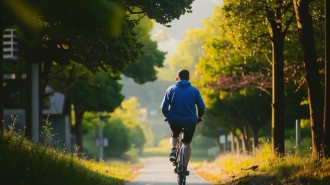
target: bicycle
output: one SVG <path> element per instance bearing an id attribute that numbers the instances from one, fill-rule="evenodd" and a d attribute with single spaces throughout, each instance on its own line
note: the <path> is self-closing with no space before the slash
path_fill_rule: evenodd
<path id="1" fill-rule="evenodd" d="M 173 166 L 175 166 L 174 173 L 177 173 L 177 177 L 178 185 L 185 185 L 186 183 L 186 176 L 189 176 L 189 172 L 187 169 L 187 161 L 186 146 L 182 138 L 180 142 L 178 142 L 178 143 L 176 147 L 176 155 L 177 157 L 175 161 L 173 162 Z M 180 135 L 184 134 L 185 130 L 185 128 L 182 128 L 182 132 L 184 132 Z M 177 137 L 176 139 L 179 141 L 179 139 Z"/>
<path id="2" fill-rule="evenodd" d="M 186 176 L 189 176 L 189 172 L 187 169 L 187 159 L 186 146 L 183 140 L 184 133 L 189 129 L 183 127 L 181 133 L 181 138 L 182 136 L 181 142 L 178 138 L 180 137 L 176 138 L 178 141 L 176 148 L 176 159 L 173 163 L 173 166 L 175 166 L 174 173 L 175 173 L 179 174 L 177 176 L 178 185 L 185 185 L 186 183 Z M 199 124 L 202 120 L 203 119 L 199 118 L 197 120 Z M 164 118 L 164 121 L 167 122 L 167 118 Z"/>

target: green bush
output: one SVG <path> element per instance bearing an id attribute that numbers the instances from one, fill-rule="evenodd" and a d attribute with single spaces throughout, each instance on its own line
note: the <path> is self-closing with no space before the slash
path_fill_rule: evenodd
<path id="1" fill-rule="evenodd" d="M 104 148 L 104 156 L 107 157 L 116 157 L 120 156 L 130 149 L 131 145 L 129 133 L 129 128 L 122 123 L 121 120 L 111 119 L 109 119 L 107 123 L 105 125 L 103 129 L 103 137 L 107 137 L 108 139 L 108 146 Z M 95 135 L 95 139 L 97 138 Z"/>
<path id="2" fill-rule="evenodd" d="M 133 146 L 139 149 L 142 150 L 142 149 L 146 142 L 146 138 L 144 133 L 142 129 L 139 125 L 134 125 L 136 126 L 132 129 L 131 130 L 130 135 L 130 139 L 132 143 L 132 145 L 135 145 Z"/>
<path id="3" fill-rule="evenodd" d="M 213 138 L 211 138 L 205 137 L 200 134 L 196 135 L 195 135 L 192 141 L 192 147 L 200 149 L 206 149 L 216 146 L 214 141 Z"/>

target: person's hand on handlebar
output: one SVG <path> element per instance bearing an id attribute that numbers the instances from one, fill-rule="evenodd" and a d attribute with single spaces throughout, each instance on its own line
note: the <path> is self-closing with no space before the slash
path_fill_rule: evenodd
<path id="1" fill-rule="evenodd" d="M 199 117 L 197 118 L 198 122 L 199 123 L 203 121 L 201 117 Z"/>
<path id="2" fill-rule="evenodd" d="M 163 118 L 164 122 L 167 122 L 167 117 L 165 117 Z"/>

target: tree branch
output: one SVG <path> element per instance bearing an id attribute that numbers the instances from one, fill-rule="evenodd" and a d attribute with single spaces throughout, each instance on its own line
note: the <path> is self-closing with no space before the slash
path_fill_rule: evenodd
<path id="1" fill-rule="evenodd" d="M 284 31 L 283 30 L 284 35 L 285 35 L 289 28 L 289 26 L 294 19 L 295 17 L 295 13 L 293 13 L 290 18 L 286 23 Z"/>

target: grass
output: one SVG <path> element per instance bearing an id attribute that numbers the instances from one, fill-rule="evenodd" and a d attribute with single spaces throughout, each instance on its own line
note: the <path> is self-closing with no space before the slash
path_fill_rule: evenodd
<path id="1" fill-rule="evenodd" d="M 43 135 L 47 138 L 44 144 L 35 144 L 25 138 L 21 135 L 14 131 L 14 126 L 10 126 L 9 130 L 0 132 L 0 185 L 16 185 L 20 184 L 29 185 L 39 184 L 56 185 L 73 185 L 77 184 L 82 185 L 89 185 L 93 184 L 102 185 L 119 185 L 131 180 L 139 174 L 138 170 L 142 168 L 144 164 L 121 161 L 117 159 L 109 159 L 105 162 L 97 162 L 75 154 L 69 154 L 62 149 L 49 147 L 47 143 L 52 141 L 52 136 L 48 126 L 43 129 Z M 310 151 L 301 151 L 296 155 L 291 151 L 283 158 L 273 157 L 270 144 L 265 143 L 261 149 L 253 156 L 249 155 L 224 154 L 217 157 L 213 160 L 208 160 L 204 157 L 200 157 L 194 153 L 189 165 L 195 173 L 214 184 L 219 185 L 233 185 L 244 184 L 248 185 L 252 184 L 261 185 L 303 185 L 307 184 L 320 185 L 330 185 L 330 159 L 324 159 L 317 164 L 311 160 Z M 158 147 L 145 149 L 143 153 L 143 157 L 152 156 L 168 156 L 168 146 L 164 144 Z M 256 171 L 250 168 L 256 166 Z"/>
<path id="2" fill-rule="evenodd" d="M 265 185 L 276 184 L 280 185 L 284 184 L 291 185 L 303 185 L 307 184 L 320 185 L 330 185 L 330 159 L 323 159 L 320 163 L 316 163 L 311 159 L 310 155 L 302 155 L 301 153 L 297 155 L 293 154 L 287 154 L 284 158 L 272 157 L 271 147 L 269 144 L 265 144 L 263 148 L 254 156 L 246 155 L 240 155 L 224 154 L 219 156 L 214 160 L 210 162 L 205 161 L 203 162 L 193 162 L 190 164 L 194 171 L 200 176 L 214 184 L 221 185 L 252 184 Z M 251 169 L 254 167 L 259 167 L 255 170 Z"/>
<path id="3" fill-rule="evenodd" d="M 35 144 L 13 131 L 9 129 L 9 131 L 0 131 L 0 185 L 16 185 L 20 184 L 29 185 L 42 184 L 53 185 L 73 185 L 77 184 L 82 185 L 89 185 L 93 184 L 102 185 L 118 185 L 130 180 L 135 177 L 139 173 L 134 173 L 136 168 L 140 168 L 140 166 L 136 166 L 122 162 L 117 162 L 113 161 L 100 163 L 93 160 L 88 160 L 85 158 L 74 154 L 70 155 L 61 149 L 57 148 L 52 148 L 44 144 Z"/>

